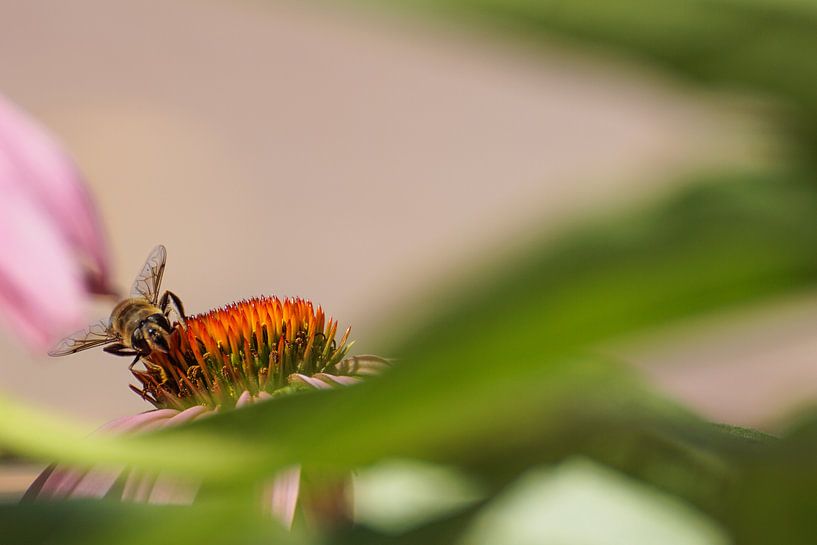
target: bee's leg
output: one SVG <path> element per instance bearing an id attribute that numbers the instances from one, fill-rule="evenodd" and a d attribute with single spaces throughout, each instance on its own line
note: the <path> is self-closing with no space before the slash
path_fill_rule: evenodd
<path id="1" fill-rule="evenodd" d="M 171 310 L 175 312 L 179 319 L 179 323 L 184 326 L 186 326 L 185 319 L 185 314 L 182 302 L 178 296 L 169 290 L 166 290 L 161 297 L 159 303 L 159 307 L 167 316 Z"/>
<path id="2" fill-rule="evenodd" d="M 103 348 L 103 351 L 116 355 L 123 356 L 131 356 L 136 355 L 139 353 L 132 348 L 128 347 L 121 343 L 113 343 Z"/>
<path id="3" fill-rule="evenodd" d="M 134 367 L 136 363 L 138 363 L 141 357 L 141 354 L 137 353 L 136 356 L 129 366 L 129 368 L 128 366 L 129 371 L 133 371 L 133 367 Z"/>

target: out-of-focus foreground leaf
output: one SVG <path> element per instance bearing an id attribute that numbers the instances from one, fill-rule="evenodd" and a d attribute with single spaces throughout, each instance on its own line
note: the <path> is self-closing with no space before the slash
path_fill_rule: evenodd
<path id="1" fill-rule="evenodd" d="M 817 277 L 817 214 L 817 193 L 810 183 L 793 176 L 771 175 L 698 179 L 691 187 L 639 212 L 614 215 L 528 249 L 493 278 L 482 278 L 479 289 L 436 295 L 423 302 L 429 314 L 386 354 L 398 357 L 399 364 L 383 377 L 352 388 L 313 395 L 290 396 L 213 416 L 189 425 L 131 441 L 141 449 L 166 448 L 171 440 L 178 460 L 196 460 L 203 441 L 213 440 L 206 455 L 232 464 L 228 476 L 255 482 L 294 462 L 340 472 L 390 456 L 413 457 L 456 465 L 484 476 L 490 489 L 500 490 L 527 467 L 581 453 L 684 497 L 715 517 L 730 520 L 720 503 L 739 461 L 751 455 L 759 443 L 709 426 L 648 393 L 621 367 L 586 355 L 599 342 L 727 307 L 784 294 L 812 285 Z M 109 448 L 90 455 L 95 440 L 89 439 L 90 448 L 74 454 L 74 460 L 122 462 L 121 451 L 113 459 Z M 208 478 L 224 477 L 224 465 L 193 464 L 197 473 Z M 140 459 L 138 450 L 131 461 L 136 467 L 167 469 L 152 459 Z M 59 459 L 61 444 L 53 444 L 53 455 Z"/>
<path id="2" fill-rule="evenodd" d="M 241 459 L 243 472 L 254 474 L 298 461 L 345 468 L 390 455 L 421 455 L 461 461 L 461 448 L 473 449 L 472 439 L 483 437 L 485 452 L 503 445 L 490 439 L 491 433 L 525 425 L 538 432 L 562 422 L 557 413 L 548 419 L 543 409 L 603 407 L 629 400 L 635 390 L 622 369 L 577 356 L 580 350 L 607 339 L 731 305 L 783 293 L 814 283 L 816 266 L 817 218 L 813 213 L 817 199 L 811 184 L 784 176 L 748 177 L 705 181 L 645 211 L 615 216 L 529 250 L 494 279 L 483 279 L 480 291 L 431 297 L 426 304 L 431 313 L 403 344 L 385 352 L 401 362 L 387 376 L 348 390 L 285 398 L 206 419 L 164 435 L 202 439 L 211 433 L 234 460 Z M 83 452 L 88 462 L 114 461 L 106 448 L 96 456 Z M 264 463 L 244 457 L 259 448 L 268 449 Z M 131 462 L 144 469 L 157 469 L 135 453 Z M 29 433 L 38 435 L 42 430 L 32 426 Z M 145 446 L 161 440 L 144 438 Z M 61 458 L 58 445 L 50 455 Z M 590 396 L 574 399 L 578 390 Z"/>
<path id="3" fill-rule="evenodd" d="M 75 500 L 66 502 L 49 502 L 36 504 L 0 505 L 0 529 L 2 542 L 17 545 L 42 545 L 46 544 L 79 545 L 99 544 L 140 545 L 147 543 L 200 543 L 210 545 L 294 544 L 304 542 L 298 536 L 287 533 L 271 519 L 261 517 L 259 512 L 243 502 L 200 503 L 194 506 L 156 506 L 106 501 Z"/>
<path id="4" fill-rule="evenodd" d="M 430 312 L 404 342 L 385 353 L 401 362 L 387 376 L 347 391 L 315 396 L 298 396 L 218 416 L 169 433 L 178 436 L 214 431 L 221 437 L 252 438 L 253 444 L 269 446 L 271 459 L 283 464 L 301 461 L 347 467 L 390 455 L 420 455 L 458 461 L 477 445 L 483 454 L 500 448 L 518 432 L 524 435 L 562 424 L 559 412 L 574 406 L 592 413 L 594 405 L 607 411 L 630 402 L 637 390 L 618 366 L 590 361 L 580 353 L 601 341 L 667 324 L 675 320 L 809 286 L 817 279 L 817 218 L 814 214 L 817 196 L 810 183 L 788 178 L 739 177 L 695 186 L 642 213 L 613 217 L 531 250 L 493 279 L 483 279 L 480 290 L 447 296 L 439 293 L 423 302 Z"/>
<path id="5" fill-rule="evenodd" d="M 78 424 L 63 419 L 59 416 L 24 406 L 7 398 L 0 397 L 0 448 L 8 452 L 22 453 L 31 458 L 47 461 L 59 460 L 66 463 L 83 464 L 99 462 L 116 466 L 131 463 L 137 463 L 153 470 L 166 471 L 179 475 L 199 476 L 203 474 L 228 479 L 236 473 L 236 465 L 219 454 L 230 447 L 214 436 L 203 436 L 193 440 L 187 439 L 183 444 L 173 441 L 151 442 L 132 436 L 118 437 L 102 434 L 89 437 Z M 176 454 L 180 448 L 188 449 L 197 453 L 195 457 L 179 458 Z M 245 448 L 242 454 L 246 459 L 253 456 L 249 449 Z"/>
<path id="6" fill-rule="evenodd" d="M 677 499 L 584 459 L 573 458 L 553 467 L 531 469 L 481 513 L 461 545 L 493 545 L 499 543 L 512 543 L 516 545 L 538 545 L 544 543 L 595 545 L 656 545 L 727 545 L 728 541 L 715 525 Z"/>
<path id="7" fill-rule="evenodd" d="M 812 411 L 801 418 L 800 424 L 787 433 L 781 441 L 772 443 L 768 448 L 758 449 L 741 459 L 739 475 L 723 501 L 725 522 L 733 531 L 734 542 L 749 545 L 762 545 L 770 543 L 817 543 L 817 527 L 814 522 L 817 511 L 817 496 L 814 492 L 817 488 L 817 415 Z"/>
<path id="8" fill-rule="evenodd" d="M 672 324 L 676 321 L 813 287 L 817 276 L 817 194 L 811 175 L 771 173 L 694 180 L 690 187 L 655 206 L 606 218 L 529 248 L 490 278 L 470 278 L 462 288 L 428 295 L 422 320 L 406 330 L 400 342 L 379 351 L 399 362 L 387 376 L 347 390 L 282 398 L 218 415 L 163 433 L 122 441 L 123 449 L 91 437 L 83 448 L 65 449 L 65 442 L 46 440 L 54 429 L 35 419 L 22 426 L 13 419 L 0 419 L 0 444 L 21 453 L 72 461 L 129 463 L 146 470 L 182 469 L 208 479 L 241 479 L 247 487 L 294 462 L 338 473 L 388 457 L 411 457 L 450 464 L 482 477 L 490 494 L 498 494 L 527 468 L 581 454 L 682 497 L 723 524 L 739 543 L 810 543 L 817 470 L 817 434 L 808 427 L 772 446 L 761 437 L 708 426 L 649 392 L 621 367 L 587 355 L 598 343 Z M 659 63 L 699 81 L 745 89 L 775 98 L 788 107 L 803 136 L 817 135 L 817 66 L 810 57 L 817 48 L 817 7 L 811 2 L 759 0 L 624 1 L 444 0 L 435 3 L 399 0 L 475 17 L 484 22 L 533 33 L 555 32 L 583 42 L 614 46 Z M 1 507 L 0 528 L 17 542 L 110 543 L 138 534 L 141 541 L 220 542 L 251 543 L 269 539 L 268 527 L 238 515 L 225 503 L 186 509 L 85 502 Z M 370 543 L 449 542 L 468 526 L 481 504 L 476 504 L 459 513 L 396 537 L 369 536 Z"/>
<path id="9" fill-rule="evenodd" d="M 732 476 L 733 462 L 758 445 L 757 437 L 739 437 L 720 429 L 704 427 L 693 418 L 646 394 L 619 367 L 580 356 L 595 343 L 721 308 L 790 292 L 815 281 L 817 220 L 812 212 L 817 196 L 809 183 L 783 177 L 739 177 L 729 180 L 712 180 L 684 191 L 646 212 L 609 218 L 530 251 L 492 280 L 483 279 L 481 292 L 429 298 L 425 306 L 435 309 L 394 353 L 401 363 L 381 379 L 344 391 L 288 398 L 221 415 L 169 433 L 179 438 L 207 432 L 268 448 L 270 466 L 298 461 L 340 470 L 390 456 L 418 457 L 467 467 L 501 487 L 527 466 L 580 452 L 677 493 L 717 517 L 723 513 L 718 494 Z"/>

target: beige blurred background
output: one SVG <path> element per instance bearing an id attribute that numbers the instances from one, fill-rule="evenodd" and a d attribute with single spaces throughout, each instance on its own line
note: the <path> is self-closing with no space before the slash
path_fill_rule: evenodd
<path id="1" fill-rule="evenodd" d="M 151 2 L 88 0 L 61 2 L 0 0 L 0 89 L 57 132 L 89 178 L 108 229 L 119 282 L 127 287 L 153 244 L 164 243 L 170 252 L 165 286 L 179 293 L 191 314 L 259 293 L 309 297 L 353 329 L 357 350 L 365 352 L 378 325 L 437 278 L 501 252 L 504 242 L 533 225 L 553 226 L 586 209 L 666 190 L 656 184 L 696 166 L 752 160 L 759 149 L 754 124 L 724 97 L 700 97 L 676 84 L 617 61 L 593 60 L 558 49 L 532 52 L 520 44 L 388 15 L 375 16 L 301 3 L 170 0 Z M 814 376 L 814 305 L 793 304 L 770 321 L 742 317 L 720 335 L 690 335 L 648 348 L 621 349 L 660 385 L 713 418 L 739 423 L 766 423 L 788 403 L 815 393 L 802 376 Z M 0 389 L 26 400 L 83 419 L 90 428 L 112 418 L 149 408 L 128 389 L 127 361 L 95 350 L 59 360 L 31 356 L 6 336 L 0 339 Z"/>

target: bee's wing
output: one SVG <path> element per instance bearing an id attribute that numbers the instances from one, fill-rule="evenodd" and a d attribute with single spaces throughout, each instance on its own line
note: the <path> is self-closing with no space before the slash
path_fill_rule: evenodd
<path id="1" fill-rule="evenodd" d="M 51 357 L 68 355 L 80 351 L 113 342 L 119 339 L 118 335 L 110 330 L 109 323 L 105 320 L 102 320 L 89 326 L 88 328 L 78 331 L 59 342 L 49 353 Z"/>
<path id="2" fill-rule="evenodd" d="M 157 245 L 150 253 L 145 263 L 133 284 L 130 293 L 131 297 L 142 297 L 154 304 L 157 302 L 159 289 L 165 267 L 167 254 L 164 245 Z"/>

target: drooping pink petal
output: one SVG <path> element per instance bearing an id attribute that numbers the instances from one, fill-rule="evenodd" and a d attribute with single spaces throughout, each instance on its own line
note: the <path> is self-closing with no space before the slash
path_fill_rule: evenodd
<path id="1" fill-rule="evenodd" d="M 87 271 L 94 286 L 108 293 L 109 271 L 109 256 L 103 230 L 92 199 L 74 163 L 61 149 L 57 142 L 41 126 L 0 94 L 0 153 L 16 177 L 4 179 L 0 178 L 0 192 L 6 188 L 6 184 L 23 186 L 31 200 L 37 203 L 52 219 L 79 258 L 87 261 L 92 266 Z"/>
<path id="2" fill-rule="evenodd" d="M 199 483 L 175 476 L 161 474 L 153 475 L 124 468 L 103 468 L 75 469 L 53 466 L 43 472 L 25 494 L 24 501 L 38 500 L 80 498 L 107 498 L 143 503 L 187 505 L 194 501 L 199 491 Z M 301 466 L 293 466 L 278 472 L 263 486 L 262 509 L 286 528 L 292 527 L 301 489 Z M 195 420 L 213 413 L 212 409 L 202 406 L 194 406 L 182 411 L 171 409 L 160 409 L 117 419 L 99 428 L 95 433 L 123 433 L 144 432 Z M 333 495 L 327 503 L 332 509 L 321 508 L 334 516 L 338 513 L 348 513 L 346 482 L 342 481 L 338 491 L 328 490 Z M 271 398 L 267 392 L 261 392 L 254 396 L 245 391 L 238 398 L 241 407 Z M 342 504 L 342 508 L 334 508 L 335 504 Z"/>
<path id="3" fill-rule="evenodd" d="M 80 498 L 104 497 L 125 472 L 125 468 L 112 468 L 84 470 L 55 466 L 44 471 L 25 493 L 24 499 L 58 499 L 70 497 Z M 179 411 L 171 409 L 160 409 L 116 419 L 100 427 L 93 433 L 126 433 L 150 429 L 170 420 L 175 416 L 179 415 Z"/>
<path id="4" fill-rule="evenodd" d="M 161 474 L 152 481 L 146 500 L 148 503 L 155 504 L 190 505 L 194 500 L 199 488 L 199 484 L 183 478 Z M 186 409 L 168 419 L 161 422 L 162 427 L 174 426 L 197 419 L 211 412 L 207 407 L 198 405 Z M 123 500 L 126 498 L 123 492 Z"/>
<path id="5" fill-rule="evenodd" d="M 0 200 L 0 307 L 13 326 L 23 335 L 25 340 L 36 345 L 46 345 L 61 333 L 80 326 L 82 322 L 82 305 L 85 291 L 82 273 L 71 253 L 49 219 L 29 200 L 18 187 L 7 187 Z M 0 179 L 5 178 L 2 159 L 0 155 Z"/>
<path id="6" fill-rule="evenodd" d="M 198 484 L 172 476 L 159 475 L 155 480 L 147 500 L 149 504 L 162 505 L 188 505 L 192 504 L 200 488 Z"/>
<path id="7" fill-rule="evenodd" d="M 115 469 L 98 469 L 94 468 L 85 473 L 70 491 L 70 497 L 75 498 L 104 498 L 114 486 L 123 473 L 124 467 Z"/>
<path id="8" fill-rule="evenodd" d="M 292 526 L 300 490 L 301 471 L 300 466 L 294 466 L 278 473 L 271 482 L 267 485 L 264 497 L 265 506 L 273 517 L 280 521 L 283 526 L 288 529 Z"/>
<path id="9" fill-rule="evenodd" d="M 25 494 L 23 499 L 61 499 L 67 497 L 76 485 L 82 478 L 85 474 L 85 470 L 71 469 L 67 469 L 57 466 L 46 469 L 43 474 L 48 476 L 42 481 L 38 478 Z"/>
<path id="10" fill-rule="evenodd" d="M 47 133 L 0 95 L 0 233 L 0 313 L 25 341 L 37 348 L 48 347 L 57 338 L 83 324 L 83 303 L 89 292 L 110 292 L 107 250 L 96 213 L 86 189 L 72 163 Z"/>
<path id="11" fill-rule="evenodd" d="M 138 503 L 143 503 L 147 502 L 156 477 L 154 476 L 135 471 L 131 471 L 127 477 L 121 499 L 124 501 L 130 501 Z"/>
<path id="12" fill-rule="evenodd" d="M 140 430 L 144 430 L 149 426 L 153 428 L 165 421 L 170 420 L 181 414 L 177 409 L 156 409 L 133 415 L 129 415 L 118 418 L 103 425 L 93 432 L 94 434 L 99 433 L 131 433 Z"/>

